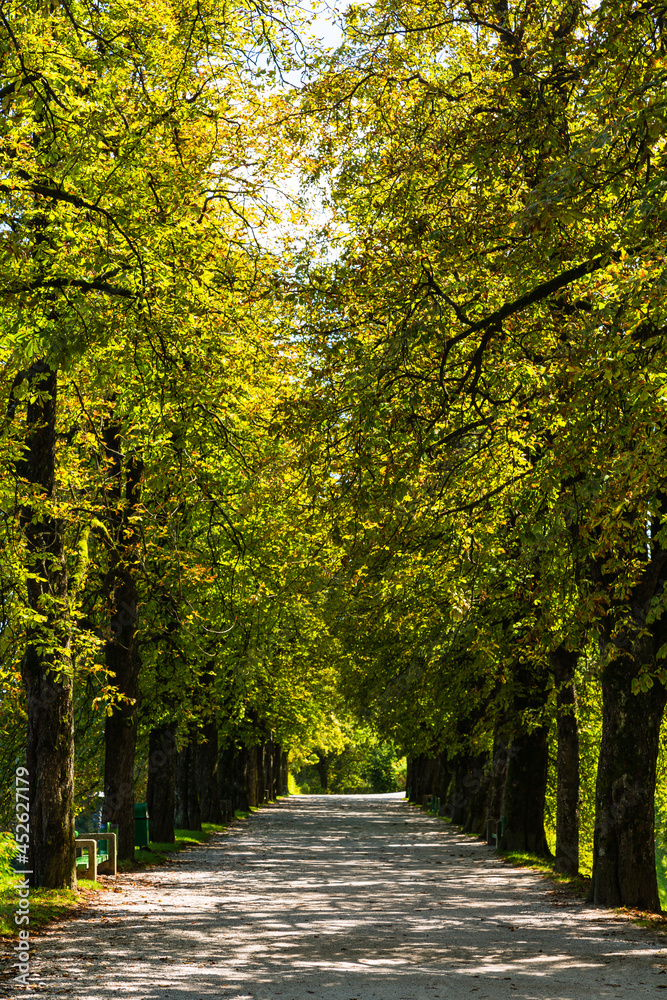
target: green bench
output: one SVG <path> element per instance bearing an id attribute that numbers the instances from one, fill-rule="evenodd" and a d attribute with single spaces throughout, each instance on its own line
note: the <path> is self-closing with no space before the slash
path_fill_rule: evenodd
<path id="1" fill-rule="evenodd" d="M 77 873 L 81 867 L 82 877 L 95 879 L 97 874 L 117 875 L 117 835 L 113 831 L 104 833 L 89 833 L 77 834 L 75 844 L 77 850 L 87 853 L 77 858 Z M 92 851 L 93 858 L 91 859 L 91 845 L 95 845 Z M 89 873 L 94 871 L 94 875 Z"/>
<path id="2" fill-rule="evenodd" d="M 76 851 L 77 855 L 76 860 L 77 871 L 83 877 L 95 879 L 97 874 L 117 875 L 117 833 L 109 830 L 100 832 L 90 832 L 96 820 L 92 814 L 83 814 L 75 821 Z M 147 847 L 149 843 L 149 825 L 147 803 L 135 803 L 134 811 L 135 848 Z"/>

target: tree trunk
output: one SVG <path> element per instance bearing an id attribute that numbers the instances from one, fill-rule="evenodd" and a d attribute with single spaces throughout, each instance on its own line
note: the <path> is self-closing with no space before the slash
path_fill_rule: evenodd
<path id="1" fill-rule="evenodd" d="M 138 508 L 143 464 L 130 458 L 123 464 L 120 429 L 116 423 L 108 423 L 104 432 L 106 453 L 110 468 L 110 511 L 108 518 L 115 530 L 115 546 L 111 553 L 108 577 L 112 587 L 111 638 L 105 645 L 106 664 L 120 697 L 105 721 L 105 795 L 102 820 L 118 825 L 118 860 L 133 860 L 134 851 L 134 777 L 137 729 L 137 709 L 138 683 L 141 664 L 136 634 L 138 597 L 134 568 L 139 537 L 130 517 Z"/>
<path id="2" fill-rule="evenodd" d="M 279 790 L 279 794 L 282 796 L 289 796 L 289 785 L 288 778 L 289 770 L 288 753 L 280 748 L 279 747 L 280 757 L 280 767 Z"/>
<path id="3" fill-rule="evenodd" d="M 492 759 L 487 810 L 487 816 L 494 824 L 504 816 L 504 795 L 507 775 L 508 761 L 508 747 L 505 737 L 502 733 L 503 728 L 502 722 L 498 722 L 495 727 L 494 734 L 493 759 Z"/>
<path id="4" fill-rule="evenodd" d="M 235 750 L 233 760 L 233 808 L 245 812 L 249 811 L 250 803 L 248 789 L 249 781 L 248 777 L 250 758 L 249 752 L 245 746 L 241 746 L 238 750 Z"/>
<path id="5" fill-rule="evenodd" d="M 548 726 L 538 726 L 529 733 L 523 732 L 514 737 L 510 748 L 505 789 L 505 820 L 504 847 L 508 850 L 550 857 L 544 826 L 544 812 L 546 793 L 548 762 Z"/>
<path id="6" fill-rule="evenodd" d="M 424 795 L 427 794 L 427 758 L 425 754 L 420 754 L 411 759 L 411 801 L 420 804 L 422 803 Z"/>
<path id="7" fill-rule="evenodd" d="M 222 745 L 219 750 L 217 773 L 219 798 L 221 801 L 226 800 L 234 802 L 234 746 L 227 743 Z"/>
<path id="8" fill-rule="evenodd" d="M 246 788 L 247 799 L 249 808 L 258 806 L 258 747 L 255 743 L 253 746 L 247 749 Z"/>
<path id="9" fill-rule="evenodd" d="M 201 816 L 202 823 L 221 823 L 222 819 L 218 781 L 218 734 L 215 720 L 209 720 L 203 727 L 202 733 L 206 741 L 198 745 L 198 781 Z"/>
<path id="10" fill-rule="evenodd" d="M 630 664 L 627 656 L 620 655 L 605 668 L 602 678 L 603 708 L 603 727 L 597 777 L 593 875 L 589 901 L 607 906 L 623 906 L 661 913 L 657 882 L 654 849 L 654 798 L 660 726 L 667 696 L 664 686 L 657 679 L 650 690 L 634 695 L 631 691 L 631 679 L 638 665 L 646 662 L 645 651 L 635 647 Z"/>
<path id="11" fill-rule="evenodd" d="M 453 780 L 450 790 L 450 798 L 447 804 L 447 812 L 451 814 L 453 824 L 463 826 L 467 819 L 470 797 L 470 777 L 469 773 L 470 759 L 467 755 L 460 755 L 453 760 L 454 770 Z"/>
<path id="12" fill-rule="evenodd" d="M 409 798 L 412 803 L 416 803 L 419 799 L 420 773 L 420 755 L 408 758 L 408 774 L 410 778 L 410 794 Z"/>
<path id="13" fill-rule="evenodd" d="M 317 758 L 316 768 L 320 779 L 321 788 L 324 793 L 328 792 L 329 786 L 329 780 L 330 754 L 326 754 L 316 750 Z"/>
<path id="14" fill-rule="evenodd" d="M 471 833 L 480 836 L 486 832 L 487 815 L 490 781 L 490 771 L 488 754 L 482 753 L 472 758 L 468 773 L 468 785 L 469 789 L 468 802 L 468 811 L 463 832 Z"/>
<path id="15" fill-rule="evenodd" d="M 257 766 L 256 770 L 257 782 L 256 800 L 258 805 L 266 802 L 267 798 L 266 778 L 267 774 L 266 760 L 267 754 L 267 746 L 265 742 L 260 742 L 256 747 L 256 754 Z"/>
<path id="16" fill-rule="evenodd" d="M 196 731 L 193 727 L 187 750 L 188 776 L 187 792 L 188 798 L 188 830 L 201 831 L 202 825 L 199 788 L 198 781 L 198 766 L 199 748 Z"/>
<path id="17" fill-rule="evenodd" d="M 118 860 L 132 860 L 134 852 L 134 776 L 137 730 L 137 710 L 138 680 L 140 665 L 135 632 L 137 612 L 137 596 L 132 573 L 123 573 L 115 592 L 115 608 L 110 622 L 114 638 L 106 644 L 106 664 L 122 697 L 121 701 L 113 707 L 105 722 L 105 794 L 102 821 L 118 824 Z"/>
<path id="18" fill-rule="evenodd" d="M 574 876 L 579 870 L 579 821 L 580 801 L 579 736 L 575 681 L 575 671 L 580 651 L 572 651 L 560 646 L 550 654 L 557 692 L 557 804 L 555 869 Z"/>
<path id="19" fill-rule="evenodd" d="M 175 813 L 175 825 L 177 829 L 201 831 L 201 814 L 198 783 L 198 759 L 197 726 L 191 725 L 188 730 L 188 742 L 178 754 L 176 778 Z"/>
<path id="20" fill-rule="evenodd" d="M 136 706 L 125 702 L 114 707 L 111 715 L 106 717 L 105 728 L 105 794 L 102 821 L 118 825 L 118 860 L 133 859 L 134 849 L 134 773 L 137 727 Z M 124 674 L 116 663 L 115 679 L 124 694 L 130 697 L 136 697 L 136 688 L 131 682 L 131 673 Z M 112 658 L 107 657 L 107 666 L 112 662 Z"/>
<path id="21" fill-rule="evenodd" d="M 174 822 L 175 828 L 180 830 L 189 829 L 188 804 L 189 762 L 188 747 L 186 744 L 178 753 L 176 760 L 175 803 L 175 807 Z"/>
<path id="22" fill-rule="evenodd" d="M 283 794 L 281 782 L 282 780 L 281 766 L 282 758 L 282 751 L 280 745 L 274 741 L 273 744 L 273 776 L 272 799 L 275 800 Z"/>
<path id="23" fill-rule="evenodd" d="M 274 764 L 274 743 L 272 739 L 268 738 L 265 745 L 265 756 L 266 774 L 265 789 L 267 802 L 273 801 L 275 797 L 274 782 L 274 774 L 273 770 Z"/>
<path id="24" fill-rule="evenodd" d="M 31 885 L 49 888 L 64 888 L 76 885 L 74 834 L 74 737 L 72 684 L 68 614 L 68 582 L 62 524 L 47 511 L 39 510 L 38 502 L 30 502 L 21 508 L 20 519 L 26 543 L 30 573 L 26 581 L 28 604 L 35 616 L 26 627 L 26 650 L 20 667 L 27 697 L 27 765 L 29 773 L 30 859 Z M 31 384 L 30 400 L 27 405 L 27 436 L 24 456 L 17 464 L 17 474 L 33 487 L 37 497 L 53 498 L 55 490 L 57 389 L 57 372 L 38 360 L 14 386 L 27 379 Z M 11 411 L 17 403 L 12 398 Z"/>
<path id="25" fill-rule="evenodd" d="M 174 809 L 175 805 L 176 751 L 176 722 L 167 722 L 151 730 L 149 737 L 149 750 L 147 796 L 147 802 L 149 817 L 149 840 L 161 843 L 175 843 Z"/>
<path id="26" fill-rule="evenodd" d="M 439 797 L 441 804 L 441 813 L 444 808 L 452 776 L 451 769 L 445 750 L 438 755 L 438 765 L 434 793 Z"/>

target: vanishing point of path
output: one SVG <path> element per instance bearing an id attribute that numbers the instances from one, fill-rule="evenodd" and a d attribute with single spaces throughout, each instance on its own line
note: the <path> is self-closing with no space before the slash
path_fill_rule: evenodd
<path id="1" fill-rule="evenodd" d="M 584 998 L 660 996 L 655 989 L 667 989 L 667 943 L 604 910 L 564 902 L 539 875 L 502 864 L 489 848 L 407 805 L 401 796 L 302 796 L 279 802 L 174 861 L 168 868 L 135 875 L 128 887 L 106 893 L 81 917 L 59 925 L 35 941 L 32 962 L 35 986 L 19 995 L 74 1000 L 306 1000 L 484 1000 L 566 1000 Z"/>

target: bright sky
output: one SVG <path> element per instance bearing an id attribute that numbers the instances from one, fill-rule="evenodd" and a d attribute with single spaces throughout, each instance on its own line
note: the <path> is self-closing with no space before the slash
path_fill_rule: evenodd
<path id="1" fill-rule="evenodd" d="M 311 31 L 328 49 L 335 49 L 342 43 L 342 33 L 336 23 L 340 18 L 352 0 L 338 0 L 338 2 L 331 2 L 331 0 L 304 0 L 300 7 L 305 16 L 314 15 Z"/>

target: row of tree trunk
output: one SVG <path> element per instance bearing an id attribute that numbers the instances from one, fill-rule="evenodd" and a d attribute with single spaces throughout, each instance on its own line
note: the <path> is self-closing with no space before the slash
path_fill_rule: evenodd
<path id="1" fill-rule="evenodd" d="M 657 680 L 643 691 L 632 693 L 626 664 L 619 659 L 607 666 L 602 677 L 603 725 L 596 785 L 593 873 L 589 901 L 608 906 L 624 906 L 655 912 L 661 911 L 657 882 L 654 849 L 654 802 L 660 726 L 666 700 L 665 687 Z M 410 800 L 424 806 L 432 796 L 440 799 L 440 812 L 468 832 L 490 839 L 496 832 L 498 849 L 549 856 L 544 820 L 549 752 L 549 728 L 544 724 L 526 728 L 517 712 L 512 733 L 507 715 L 497 721 L 492 754 L 476 755 L 446 751 L 408 758 L 407 786 Z M 580 776 L 579 737 L 574 671 L 576 654 L 557 649 L 551 658 L 557 694 L 557 800 L 555 868 L 574 875 L 579 869 L 579 822 Z"/>
<path id="2" fill-rule="evenodd" d="M 17 479 L 28 484 L 28 498 L 18 511 L 30 570 L 26 580 L 27 601 L 34 615 L 26 629 L 26 646 L 21 667 L 27 698 L 28 723 L 26 757 L 29 774 L 30 852 L 31 885 L 56 889 L 76 883 L 75 849 L 73 684 L 70 609 L 90 563 L 87 544 L 91 530 L 81 538 L 77 564 L 67 558 L 64 523 L 52 513 L 56 489 L 56 426 L 58 375 L 56 368 L 39 359 L 13 380 L 7 414 L 11 421 L 21 408 L 20 394 L 27 387 L 25 446 L 15 468 Z M 135 452 L 124 453 L 121 426 L 113 413 L 113 399 L 103 427 L 107 506 L 103 528 L 98 530 L 96 564 L 100 593 L 106 601 L 108 634 L 104 647 L 105 661 L 119 696 L 105 719 L 105 768 L 103 821 L 118 825 L 118 859 L 132 858 L 134 850 L 135 763 L 138 725 L 138 699 L 141 659 L 138 638 L 139 608 L 137 575 L 140 545 L 142 459 Z M 178 827 L 200 830 L 202 821 L 217 822 L 287 791 L 287 755 L 258 727 L 252 742 L 219 748 L 215 723 L 190 731 L 186 748 L 177 751 L 176 724 L 169 721 L 151 732 L 149 744 L 148 800 L 152 838 L 164 842 L 174 841 L 174 818 Z"/>
<path id="3" fill-rule="evenodd" d="M 149 741 L 147 798 L 150 840 L 157 842 L 174 843 L 176 829 L 201 830 L 203 823 L 222 823 L 232 818 L 236 810 L 244 811 L 287 794 L 288 755 L 270 736 L 257 733 L 256 742 L 248 744 L 238 741 L 220 741 L 215 721 L 211 720 L 201 729 L 191 726 L 186 744 L 178 750 L 175 723 L 166 723 L 152 730 Z"/>

